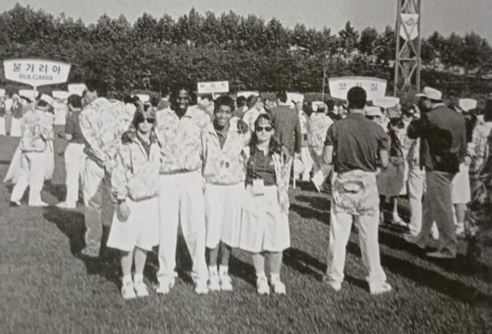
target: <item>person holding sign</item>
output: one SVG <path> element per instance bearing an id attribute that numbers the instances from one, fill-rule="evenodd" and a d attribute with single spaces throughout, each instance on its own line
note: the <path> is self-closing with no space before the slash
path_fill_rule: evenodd
<path id="1" fill-rule="evenodd" d="M 290 237 L 288 217 L 288 209 L 289 205 L 288 190 L 290 171 L 292 164 L 292 157 L 288 158 L 287 162 L 282 161 L 280 144 L 274 138 L 273 122 L 269 114 L 260 114 L 254 125 L 254 132 L 249 149 L 249 159 L 247 160 L 246 189 L 244 200 L 239 243 L 240 248 L 252 253 L 253 263 L 255 268 L 257 280 L 257 293 L 262 294 L 270 294 L 270 289 L 265 272 L 265 253 L 269 255 L 270 282 L 275 294 L 286 294 L 286 287 L 280 279 L 280 273 L 282 261 L 283 251 L 290 246 Z"/>
<path id="2" fill-rule="evenodd" d="M 159 188 L 159 181 L 160 155 L 159 146 L 153 132 L 155 121 L 155 113 L 151 107 L 147 112 L 137 111 L 132 122 L 137 132 L 130 142 L 122 145 L 118 152 L 114 169 L 111 176 L 111 184 L 112 192 L 118 203 L 108 239 L 107 246 L 121 250 L 122 287 L 121 291 L 123 299 L 132 299 L 136 297 L 144 297 L 149 295 L 148 289 L 143 280 L 143 273 L 148 251 L 158 244 L 159 220 L 159 204 L 158 200 Z M 133 263 L 135 267 L 135 272 L 132 280 L 131 272 Z"/>
<path id="3" fill-rule="evenodd" d="M 241 209 L 244 196 L 245 164 L 243 150 L 249 142 L 250 134 L 247 128 L 243 126 L 243 132 L 238 130 L 237 122 L 242 122 L 237 117 L 233 117 L 234 105 L 234 100 L 227 96 L 221 96 L 216 101 L 213 122 L 213 128 L 206 133 L 204 143 L 205 150 L 204 159 L 205 197 L 206 239 L 206 245 L 209 250 L 209 290 L 215 290 L 231 291 L 233 288 L 231 279 L 228 273 L 229 258 L 232 247 L 238 247 L 239 241 L 239 232 L 241 217 Z M 219 249 L 221 254 L 221 263 L 218 271 L 217 264 Z"/>
<path id="4" fill-rule="evenodd" d="M 29 206 L 42 207 L 49 205 L 41 200 L 41 193 L 47 171 L 46 169 L 47 163 L 46 159 L 49 148 L 49 141 L 53 140 L 53 115 L 49 113 L 52 108 L 53 99 L 46 95 L 42 95 L 35 109 L 27 111 L 21 121 L 22 135 L 19 146 L 21 153 L 20 171 L 11 195 L 10 201 L 13 206 L 21 206 L 21 200 L 27 187 L 29 187 L 29 198 L 28 202 Z"/>
<path id="5" fill-rule="evenodd" d="M 111 174 L 115 164 L 115 157 L 120 146 L 122 134 L 129 129 L 136 108 L 131 105 L 126 105 L 118 101 L 110 101 L 103 97 L 99 97 L 98 93 L 104 95 L 104 85 L 97 81 L 89 81 L 84 96 L 86 104 L 79 116 L 81 131 L 86 142 L 85 151 L 87 156 L 83 174 L 83 190 L 85 209 L 85 222 L 87 230 L 85 236 L 86 247 L 81 252 L 84 256 L 98 257 L 100 251 L 103 225 L 110 225 L 113 217 L 114 205 L 111 198 L 110 187 Z"/>

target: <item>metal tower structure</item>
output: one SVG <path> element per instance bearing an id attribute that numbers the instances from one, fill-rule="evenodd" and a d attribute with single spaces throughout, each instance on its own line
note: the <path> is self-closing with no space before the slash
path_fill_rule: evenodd
<path id="1" fill-rule="evenodd" d="M 396 57 L 395 61 L 394 92 L 395 96 L 399 92 L 407 90 L 413 86 L 418 91 L 420 91 L 421 46 L 420 39 L 421 31 L 420 27 L 421 17 L 421 0 L 398 0 L 397 12 L 396 34 Z"/>

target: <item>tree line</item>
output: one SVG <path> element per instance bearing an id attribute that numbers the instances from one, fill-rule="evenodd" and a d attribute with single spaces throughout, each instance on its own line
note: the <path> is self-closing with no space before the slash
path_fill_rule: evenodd
<path id="1" fill-rule="evenodd" d="M 109 92 L 123 94 L 136 91 L 163 92 L 177 82 L 190 84 L 199 81 L 229 80 L 232 88 L 237 90 L 252 89 L 264 91 L 283 89 L 304 92 L 321 91 L 324 67 L 327 76 L 356 75 L 376 76 L 392 81 L 396 45 L 394 28 L 388 27 L 381 32 L 369 27 L 359 32 L 348 22 L 341 31 L 333 32 L 327 28 L 316 30 L 299 23 L 291 29 L 283 26 L 277 18 L 266 21 L 254 15 L 240 16 L 232 12 L 216 15 L 210 11 L 200 15 L 194 8 L 187 14 L 175 19 L 166 14 L 158 19 L 145 13 L 132 24 L 123 16 L 114 19 L 103 14 L 95 24 L 86 25 L 82 20 L 75 20 L 62 14 L 56 17 L 42 10 L 36 10 L 18 4 L 13 8 L 0 14 L 0 60 L 21 57 L 38 57 L 63 61 L 73 64 L 68 82 L 78 82 L 97 77 L 107 82 Z M 423 80 L 430 84 L 440 84 L 442 89 L 484 90 L 483 75 L 492 71 L 492 49 L 485 39 L 472 32 L 462 37 L 455 34 L 445 37 L 436 32 L 428 38 L 422 39 Z M 13 84 L 5 81 L 2 73 L 0 85 L 4 86 Z"/>

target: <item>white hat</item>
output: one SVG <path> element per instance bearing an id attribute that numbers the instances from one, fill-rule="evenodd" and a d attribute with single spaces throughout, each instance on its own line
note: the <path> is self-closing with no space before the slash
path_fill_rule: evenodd
<path id="1" fill-rule="evenodd" d="M 44 94 L 42 94 L 40 98 L 40 100 L 44 101 L 50 105 L 51 106 L 53 106 L 55 102 L 55 101 L 51 96 Z"/>
<path id="2" fill-rule="evenodd" d="M 365 109 L 365 116 L 378 116 L 382 117 L 383 115 L 380 107 L 374 106 L 367 106 Z"/>
<path id="3" fill-rule="evenodd" d="M 473 110 L 477 108 L 477 100 L 469 98 L 462 98 L 464 99 L 459 99 L 458 103 L 460 108 L 464 111 L 467 112 Z"/>
<path id="4" fill-rule="evenodd" d="M 440 101 L 442 101 L 442 92 L 436 89 L 429 87 L 424 87 L 422 93 L 416 94 L 416 97 L 425 97 L 431 100 Z"/>
<path id="5" fill-rule="evenodd" d="M 377 98 L 373 100 L 373 105 L 376 106 L 381 107 L 385 109 L 394 107 L 399 104 L 400 100 L 398 97 L 397 97 L 385 96 L 387 97 Z"/>

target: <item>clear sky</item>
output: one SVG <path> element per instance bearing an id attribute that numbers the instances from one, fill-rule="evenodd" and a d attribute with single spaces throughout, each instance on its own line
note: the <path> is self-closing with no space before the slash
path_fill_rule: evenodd
<path id="1" fill-rule="evenodd" d="M 297 23 L 302 23 L 309 27 L 320 28 L 325 26 L 336 32 L 343 28 L 346 21 L 351 21 L 359 31 L 368 26 L 373 26 L 380 31 L 387 25 L 395 26 L 396 8 L 397 0 L 6 0 L 5 0 L 0 0 L 0 12 L 10 9 L 17 3 L 30 6 L 35 9 L 42 9 L 55 15 L 62 13 L 76 19 L 80 17 L 87 23 L 94 23 L 98 17 L 105 13 L 112 17 L 117 17 L 122 13 L 132 23 L 145 12 L 157 18 L 166 13 L 175 18 L 188 12 L 194 6 L 201 14 L 210 11 L 219 14 L 231 10 L 241 15 L 254 14 L 268 20 L 276 16 L 285 26 L 292 27 Z M 453 32 L 463 35 L 467 32 L 474 31 L 487 39 L 492 45 L 492 0 L 422 0 L 422 27 L 423 35 L 427 36 L 436 30 L 446 36 Z"/>

